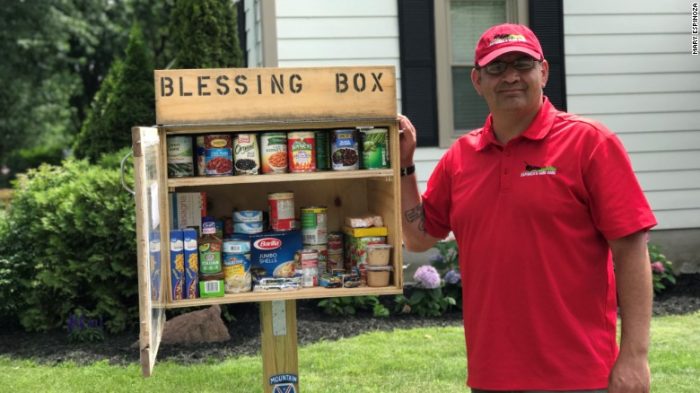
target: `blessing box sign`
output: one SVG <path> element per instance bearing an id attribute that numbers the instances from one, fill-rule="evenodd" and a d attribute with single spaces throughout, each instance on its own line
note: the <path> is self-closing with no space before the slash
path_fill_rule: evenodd
<path id="1" fill-rule="evenodd" d="M 396 117 L 396 82 L 394 66 L 374 66 L 369 67 L 285 68 L 246 68 L 210 69 L 156 70 L 154 74 L 156 98 L 156 120 L 159 125 L 178 124 L 206 124 L 252 122 L 257 120 L 274 121 L 355 119 L 360 113 L 363 119 Z"/>

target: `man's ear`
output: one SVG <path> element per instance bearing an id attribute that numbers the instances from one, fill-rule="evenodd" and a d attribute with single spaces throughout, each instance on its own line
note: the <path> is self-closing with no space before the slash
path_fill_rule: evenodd
<path id="1" fill-rule="evenodd" d="M 540 87 L 544 88 L 546 85 L 548 81 L 549 71 L 549 64 L 547 60 L 543 60 L 541 64 L 541 68 L 540 72 L 542 72 L 542 86 Z"/>
<path id="2" fill-rule="evenodd" d="M 472 68 L 471 73 L 471 80 L 474 88 L 478 94 L 478 95 L 482 96 L 481 83 L 481 77 L 480 72 L 476 68 Z"/>

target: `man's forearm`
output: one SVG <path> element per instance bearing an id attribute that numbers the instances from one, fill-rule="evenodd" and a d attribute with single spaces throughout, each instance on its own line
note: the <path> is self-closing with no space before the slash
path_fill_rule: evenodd
<path id="1" fill-rule="evenodd" d="M 433 246 L 438 239 L 431 236 L 424 230 L 425 218 L 423 208 L 415 174 L 401 177 L 402 221 L 403 239 L 407 249 L 411 251 L 424 251 Z"/>
<path id="2" fill-rule="evenodd" d="M 647 356 L 649 345 L 649 329 L 651 317 L 652 301 L 653 296 L 650 263 L 646 243 L 646 232 L 640 232 L 618 240 L 611 243 L 615 263 L 617 284 L 621 321 L 621 355 L 642 356 Z"/>

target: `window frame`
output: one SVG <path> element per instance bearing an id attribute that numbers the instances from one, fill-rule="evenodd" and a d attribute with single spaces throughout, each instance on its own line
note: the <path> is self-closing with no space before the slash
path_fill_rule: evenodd
<path id="1" fill-rule="evenodd" d="M 448 148 L 461 134 L 455 132 L 454 125 L 452 71 L 451 35 L 450 0 L 434 0 L 434 7 L 436 87 L 437 93 L 438 140 L 440 148 Z M 529 25 L 528 0 L 506 0 L 506 22 Z"/>

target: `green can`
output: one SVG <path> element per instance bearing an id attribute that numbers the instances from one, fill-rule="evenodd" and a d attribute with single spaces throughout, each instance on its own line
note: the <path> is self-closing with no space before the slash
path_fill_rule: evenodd
<path id="1" fill-rule="evenodd" d="M 314 133 L 316 148 L 316 162 L 317 170 L 330 170 L 330 154 L 329 135 L 327 131 L 315 131 Z"/>
<path id="2" fill-rule="evenodd" d="M 361 129 L 362 141 L 362 169 L 381 169 L 389 167 L 388 138 L 388 130 L 385 128 L 373 128 L 369 129 Z"/>

